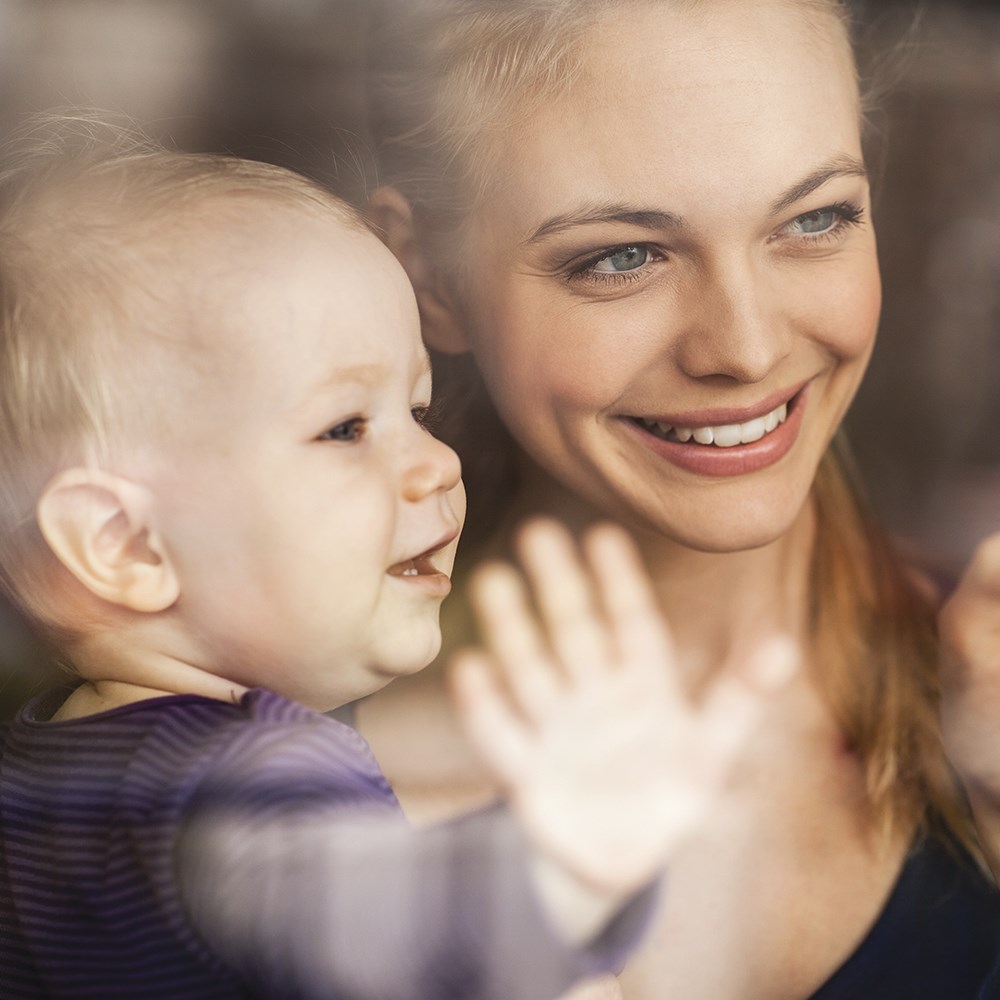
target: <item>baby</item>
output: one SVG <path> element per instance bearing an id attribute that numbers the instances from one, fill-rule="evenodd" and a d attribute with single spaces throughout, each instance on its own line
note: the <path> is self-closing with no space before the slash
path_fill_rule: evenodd
<path id="1" fill-rule="evenodd" d="M 535 524 L 521 546 L 529 586 L 508 566 L 484 569 L 476 587 L 486 651 L 466 653 L 453 667 L 457 707 L 471 738 L 508 792 L 506 804 L 421 832 L 411 830 L 368 748 L 354 730 L 324 714 L 426 665 L 439 651 L 438 609 L 446 593 L 465 506 L 457 457 L 426 430 L 432 383 L 414 299 L 400 266 L 351 209 L 307 179 L 267 164 L 154 149 L 131 135 L 91 122 L 51 122 L 14 144 L 0 186 L 0 294 L 3 396 L 0 402 L 0 572 L 5 586 L 71 667 L 77 685 L 32 700 L 0 738 L 0 962 L 6 997 L 163 997 L 552 998 L 579 977 L 619 966 L 647 917 L 658 871 L 679 839 L 704 815 L 787 657 L 768 649 L 747 665 L 752 684 L 735 680 L 695 709 L 679 694 L 670 645 L 633 551 L 615 528 L 592 531 L 581 555 L 556 525 Z"/>

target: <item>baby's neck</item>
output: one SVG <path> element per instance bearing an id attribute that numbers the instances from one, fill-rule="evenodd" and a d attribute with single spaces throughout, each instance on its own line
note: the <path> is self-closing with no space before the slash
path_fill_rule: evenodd
<path id="1" fill-rule="evenodd" d="M 245 687 L 201 668 L 174 648 L 143 630 L 141 636 L 102 628 L 78 643 L 69 651 L 72 662 L 83 681 L 56 713 L 55 719 L 77 718 L 95 714 L 140 701 L 180 694 L 191 694 L 223 701 L 235 702 L 247 691 Z"/>
<path id="2" fill-rule="evenodd" d="M 151 699 L 166 696 L 168 692 L 116 681 L 84 681 L 63 703 L 52 717 L 52 721 L 62 721 L 96 715 L 130 704 Z"/>

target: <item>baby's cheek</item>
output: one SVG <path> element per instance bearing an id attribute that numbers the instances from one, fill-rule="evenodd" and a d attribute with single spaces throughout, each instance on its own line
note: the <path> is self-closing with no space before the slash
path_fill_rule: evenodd
<path id="1" fill-rule="evenodd" d="M 448 499 L 450 507 L 459 523 L 460 528 L 464 523 L 467 512 L 467 492 L 463 480 L 460 479 L 454 488 L 447 493 Z"/>

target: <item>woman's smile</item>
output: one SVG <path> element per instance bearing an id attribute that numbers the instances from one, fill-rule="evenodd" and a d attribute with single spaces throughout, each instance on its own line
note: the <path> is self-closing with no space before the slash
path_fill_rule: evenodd
<path id="1" fill-rule="evenodd" d="M 739 551 L 775 542 L 807 513 L 807 499 L 817 467 L 857 388 L 874 342 L 881 296 L 869 191 L 860 142 L 858 95 L 844 38 L 816 34 L 808 21 L 784 18 L 780 4 L 751 19 L 689 18 L 657 4 L 636 7 L 629 19 L 587 34 L 575 84 L 532 115 L 505 160 L 503 179 L 473 218 L 464 252 L 477 262 L 464 289 L 469 344 L 499 415 L 537 467 L 598 511 L 697 551 Z M 641 64 L 646 91 L 642 101 L 608 101 L 607 80 L 627 78 Z M 763 73 L 758 56 L 779 30 L 785 43 Z M 729 75 L 720 83 L 718 51 L 725 50 Z"/>
<path id="2" fill-rule="evenodd" d="M 637 437 L 641 444 L 678 467 L 697 474 L 716 476 L 736 476 L 753 472 L 776 463 L 793 447 L 798 436 L 808 395 L 808 384 L 802 388 L 781 394 L 781 401 L 776 403 L 773 398 L 758 406 L 743 410 L 715 411 L 667 417 L 627 416 L 620 419 Z"/>

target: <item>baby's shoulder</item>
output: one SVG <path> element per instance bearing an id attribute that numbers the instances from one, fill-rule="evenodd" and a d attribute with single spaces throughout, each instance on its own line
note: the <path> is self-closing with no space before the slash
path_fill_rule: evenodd
<path id="1" fill-rule="evenodd" d="M 217 731 L 210 779 L 252 788 L 280 789 L 283 796 L 319 794 L 328 800 L 371 801 L 398 807 L 398 803 L 367 742 L 353 727 L 267 690 L 257 689 L 249 692 L 239 701 L 238 713 Z"/>

